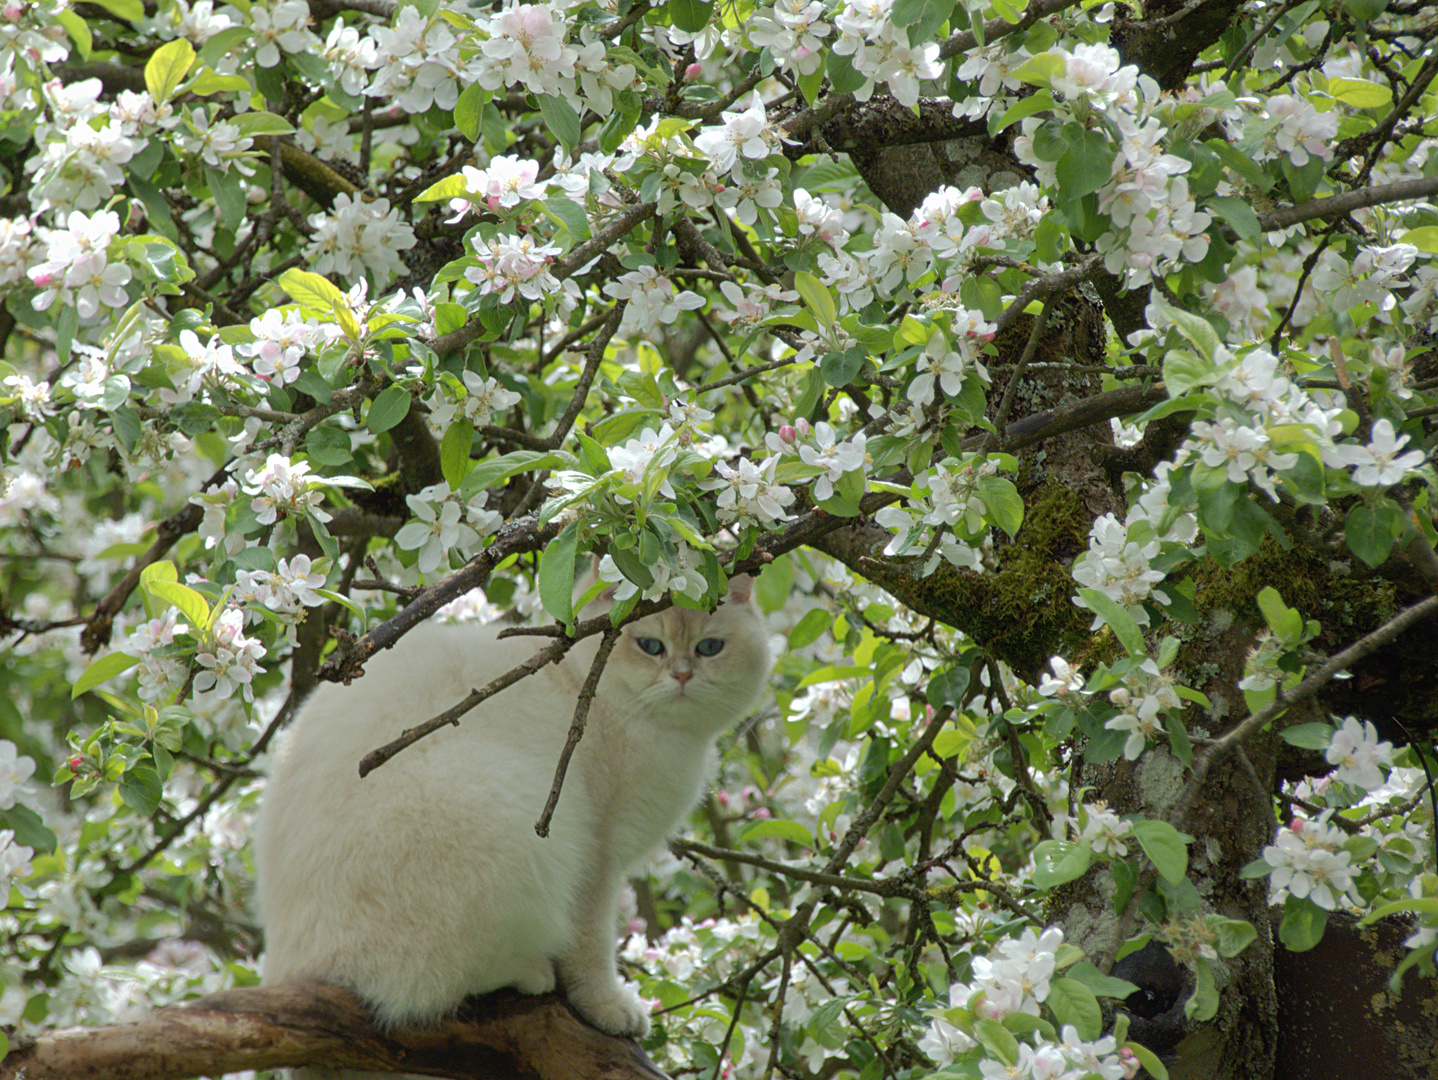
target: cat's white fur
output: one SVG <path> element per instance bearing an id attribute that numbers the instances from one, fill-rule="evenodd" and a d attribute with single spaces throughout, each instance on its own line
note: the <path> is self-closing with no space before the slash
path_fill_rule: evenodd
<path id="1" fill-rule="evenodd" d="M 366 674 L 347 688 L 330 684 L 315 692 L 279 745 L 254 836 L 259 906 L 266 934 L 265 983 L 318 979 L 352 988 L 372 1004 L 382 1025 L 430 1022 L 453 1010 L 466 995 L 508 987 L 535 994 L 559 987 L 584 1017 L 610 1034 L 641 1035 L 648 1030 L 647 1008 L 615 968 L 617 898 L 626 876 L 673 829 L 698 798 L 711 768 L 715 738 L 755 707 L 770 667 L 765 631 L 750 599 L 750 579 L 735 577 L 726 601 L 713 614 L 674 608 L 627 626 L 608 661 L 546 838 L 534 832 L 599 638 L 580 641 L 561 662 L 521 681 L 360 779 L 356 768 L 363 755 L 444 710 L 548 644 L 533 637 L 497 638 L 495 627 L 422 625 L 368 664 Z M 711 638 L 724 642 L 717 655 L 702 655 L 695 647 Z M 640 639 L 662 642 L 663 656 L 648 656 Z"/>

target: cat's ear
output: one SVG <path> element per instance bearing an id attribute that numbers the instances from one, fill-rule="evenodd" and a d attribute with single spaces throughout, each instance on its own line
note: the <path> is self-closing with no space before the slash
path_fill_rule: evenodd
<path id="1" fill-rule="evenodd" d="M 746 573 L 730 577 L 728 584 L 728 590 L 725 602 L 733 604 L 747 604 L 751 601 L 754 578 Z"/>

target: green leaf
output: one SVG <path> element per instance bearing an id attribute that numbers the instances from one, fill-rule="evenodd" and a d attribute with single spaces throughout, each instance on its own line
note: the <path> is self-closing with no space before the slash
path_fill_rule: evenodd
<path id="1" fill-rule="evenodd" d="M 1041 888 L 1050 889 L 1081 877 L 1090 865 L 1092 852 L 1088 845 L 1069 841 L 1046 840 L 1037 844 L 1033 850 L 1035 869 L 1033 875 L 1034 883 Z"/>
<path id="2" fill-rule="evenodd" d="M 1170 883 L 1176 883 L 1184 879 L 1187 869 L 1187 852 L 1184 835 L 1167 822 L 1147 820 L 1133 822 L 1133 831 L 1140 845 L 1161 876 Z"/>
<path id="3" fill-rule="evenodd" d="M 176 38 L 156 50 L 151 56 L 144 69 L 144 77 L 146 85 L 156 106 L 166 103 L 183 80 L 195 60 L 195 51 L 186 38 Z"/>
<path id="4" fill-rule="evenodd" d="M 1123 979 L 1105 975 L 1091 962 L 1085 960 L 1074 964 L 1068 971 L 1068 977 L 1081 983 L 1097 996 L 1122 1000 L 1139 991 L 1138 986 Z"/>
<path id="5" fill-rule="evenodd" d="M 1191 768 L 1193 763 L 1193 756 L 1192 745 L 1181 715 L 1175 712 L 1171 712 L 1165 716 L 1165 727 L 1169 736 L 1170 749 L 1174 757 L 1186 766 Z"/>
<path id="6" fill-rule="evenodd" d="M 1011 537 L 1015 536 L 1023 521 L 1024 511 L 1023 500 L 1013 483 L 1006 478 L 995 476 L 980 476 L 976 483 L 977 492 L 985 505 L 988 517 Z"/>
<path id="7" fill-rule="evenodd" d="M 57 844 L 57 837 L 44 823 L 39 814 L 29 807 L 18 803 L 0 813 L 0 828 L 12 829 L 14 842 L 44 852 L 53 852 Z M 0 1057 L 5 1052 L 0 1048 Z"/>
<path id="8" fill-rule="evenodd" d="M 853 68 L 851 56 L 839 54 L 828 48 L 825 52 L 826 58 L 826 68 L 833 90 L 837 93 L 851 93 L 861 88 L 867 79 Z"/>
<path id="9" fill-rule="evenodd" d="M 1084 128 L 1076 123 L 1065 126 L 1063 134 L 1069 150 L 1060 157 L 1055 166 L 1060 198 L 1067 203 L 1097 191 L 1109 182 L 1116 152 L 1114 147 L 1100 131 Z"/>
<path id="10" fill-rule="evenodd" d="M 1282 729 L 1279 734 L 1284 741 L 1300 748 L 1319 751 L 1323 751 L 1328 748 L 1335 730 L 1331 725 L 1320 722 L 1311 722 L 1296 725 Z"/>
<path id="11" fill-rule="evenodd" d="M 1378 82 L 1335 77 L 1328 80 L 1327 92 L 1336 99 L 1353 108 L 1363 109 L 1386 108 L 1392 103 L 1392 92 L 1388 87 Z"/>
<path id="12" fill-rule="evenodd" d="M 442 473 L 453 491 L 459 491 L 469 469 L 470 455 L 475 433 L 473 425 L 467 418 L 461 418 L 450 424 L 443 437 L 440 452 Z"/>
<path id="13" fill-rule="evenodd" d="M 1050 88 L 1054 77 L 1063 74 L 1066 64 L 1062 57 L 1050 52 L 1042 52 L 1029 58 L 1011 72 L 1012 76 L 1028 84 L 1043 88 Z M 1058 154 L 1050 157 L 1036 151 L 1043 160 L 1057 160 Z"/>
<path id="14" fill-rule="evenodd" d="M 163 792 L 163 788 L 158 774 L 153 767 L 146 765 L 138 765 L 126 771 L 118 786 L 118 792 L 121 798 L 128 807 L 139 815 L 147 817 L 154 813 L 159 807 Z"/>
<path id="15" fill-rule="evenodd" d="M 567 625 L 573 622 L 573 597 L 576 574 L 576 563 L 578 536 L 578 522 L 572 522 L 560 532 L 558 537 L 543 549 L 538 572 L 538 579 L 541 601 L 546 611 L 559 622 Z"/>
<path id="16" fill-rule="evenodd" d="M 1154 300 L 1164 317 L 1173 323 L 1175 329 L 1192 344 L 1211 365 L 1221 345 L 1217 333 L 1209 322 L 1201 316 L 1172 306 L 1160 300 Z M 1216 371 L 1213 377 L 1217 377 Z"/>
<path id="17" fill-rule="evenodd" d="M 1115 913 L 1120 915 L 1125 910 L 1138 881 L 1139 872 L 1134 860 L 1124 860 L 1111 863 L 1110 870 L 1116 886 L 1112 901 Z"/>
<path id="18" fill-rule="evenodd" d="M 907 38 L 910 45 L 918 45 L 933 40 L 935 33 L 953 15 L 955 0 L 896 0 L 888 17 L 895 26 L 908 28 Z"/>
<path id="19" fill-rule="evenodd" d="M 330 467 L 340 467 L 352 464 L 351 438 L 348 432 L 335 427 L 321 426 L 311 430 L 306 437 L 305 444 L 306 452 L 314 462 Z"/>
<path id="20" fill-rule="evenodd" d="M 1084 588 L 1079 591 L 1087 606 L 1103 619 L 1130 655 L 1135 657 L 1147 654 L 1140 626 L 1126 609 L 1105 594 L 1095 589 Z"/>
<path id="21" fill-rule="evenodd" d="M 812 832 L 805 826 L 792 820 L 776 819 L 766 819 L 752 822 L 740 833 L 740 842 L 746 842 L 767 838 L 779 838 L 796 844 L 805 848 L 815 848 L 815 842 Z"/>
<path id="22" fill-rule="evenodd" d="M 998 1058 L 1008 1065 L 1016 1065 L 1018 1058 L 1018 1045 L 1014 1035 L 1010 1032 L 998 1021 L 988 1017 L 981 1017 L 975 1020 L 973 1034 L 982 1046 L 992 1055 Z"/>
<path id="23" fill-rule="evenodd" d="M 623 575 L 642 590 L 646 590 L 654 585 L 653 575 L 632 549 L 623 549 L 616 547 L 611 547 L 608 552 Z"/>
<path id="24" fill-rule="evenodd" d="M 1384 513 L 1384 508 L 1362 505 L 1350 511 L 1344 523 L 1344 536 L 1349 549 L 1370 568 L 1376 568 L 1386 562 L 1402 529 L 1402 516 Z"/>
<path id="25" fill-rule="evenodd" d="M 854 379 L 862 368 L 867 355 L 863 347 L 855 345 L 842 352 L 830 352 L 821 357 L 818 364 L 819 370 L 825 382 L 834 387 L 839 388 L 849 385 Z"/>
<path id="26" fill-rule="evenodd" d="M 563 224 L 578 243 L 590 239 L 592 235 L 586 213 L 580 205 L 561 195 L 555 195 L 546 199 L 543 204 L 545 212 Z"/>
<path id="27" fill-rule="evenodd" d="M 1366 926 L 1388 916 L 1402 912 L 1416 912 L 1423 915 L 1438 915 L 1438 897 L 1424 897 L 1418 898 L 1392 901 L 1382 905 L 1361 918 L 1358 925 Z"/>
<path id="28" fill-rule="evenodd" d="M 140 662 L 139 658 L 115 651 L 92 662 L 76 681 L 72 689 L 72 700 L 96 686 L 122 673 Z"/>
<path id="29" fill-rule="evenodd" d="M 1053 1011 L 1059 1024 L 1073 1024 L 1082 1039 L 1096 1039 L 1102 1032 L 1102 1010 L 1093 991 L 1076 979 L 1064 977 L 1052 981 L 1047 1003 Z"/>
<path id="30" fill-rule="evenodd" d="M 367 426 L 371 432 L 378 434 L 391 429 L 403 420 L 410 408 L 412 401 L 412 395 L 402 386 L 392 385 L 380 393 L 371 404 L 367 417 Z"/>
<path id="31" fill-rule="evenodd" d="M 1220 956 L 1230 958 L 1237 955 L 1256 939 L 1257 933 L 1254 927 L 1246 921 L 1228 918 L 1216 920 L 1212 925 L 1217 931 L 1218 939 L 1216 948 Z"/>
<path id="32" fill-rule="evenodd" d="M 1049 89 L 1042 89 L 1021 99 L 990 124 L 990 134 L 995 135 L 1013 124 L 1038 113 L 1053 110 L 1056 106 Z"/>
<path id="33" fill-rule="evenodd" d="M 668 10 L 673 23 L 678 29 L 691 33 L 696 33 L 704 29 L 712 16 L 714 5 L 713 0 L 670 0 Z"/>
<path id="34" fill-rule="evenodd" d="M 317 316 L 323 321 L 330 321 L 336 304 L 346 304 L 346 295 L 327 279 L 321 275 L 291 267 L 275 280 L 301 307 L 308 314 Z"/>
<path id="35" fill-rule="evenodd" d="M 1158 1056 L 1140 1044 L 1132 1042 L 1124 1042 L 1124 1046 L 1131 1050 L 1152 1080 L 1168 1080 L 1168 1074 L 1165 1066 Z"/>
<path id="36" fill-rule="evenodd" d="M 812 311 L 821 329 L 826 330 L 832 327 L 837 321 L 837 308 L 830 290 L 815 276 L 805 271 L 797 271 L 795 275 L 794 287 L 807 307 Z"/>
<path id="37" fill-rule="evenodd" d="M 367 618 L 364 609 L 352 599 L 331 589 L 320 588 L 315 590 L 316 594 L 321 596 L 344 607 L 361 620 Z"/>
<path id="38" fill-rule="evenodd" d="M 580 119 L 572 106 L 564 98 L 546 94 L 537 96 L 541 113 L 548 128 L 560 141 L 566 149 L 571 151 L 579 145 L 582 129 Z"/>
<path id="39" fill-rule="evenodd" d="M 1277 590 L 1270 586 L 1265 586 L 1257 595 L 1257 604 L 1268 625 L 1275 635 L 1285 640 L 1295 640 L 1301 635 L 1303 628 L 1303 619 L 1297 611 L 1286 606 Z"/>
<path id="40" fill-rule="evenodd" d="M 465 478 L 462 494 L 467 500 L 479 492 L 495 487 L 518 473 L 534 470 L 557 468 L 573 468 L 575 463 L 568 455 L 536 450 L 519 450 L 483 461 L 471 469 Z"/>
<path id="41" fill-rule="evenodd" d="M 940 669 L 931 679 L 926 690 L 926 701 L 936 710 L 948 705 L 957 706 L 961 705 L 969 685 L 971 676 L 968 668 L 956 665 Z"/>
<path id="42" fill-rule="evenodd" d="M 464 198 L 470 195 L 467 178 L 462 174 L 453 174 L 442 178 L 427 188 L 414 198 L 416 202 L 446 201 L 456 198 Z"/>
<path id="43" fill-rule="evenodd" d="M 1227 222 L 1242 239 L 1255 240 L 1261 235 L 1262 231 L 1258 217 L 1248 202 L 1231 196 L 1214 196 L 1205 201 L 1204 208 Z"/>
<path id="44" fill-rule="evenodd" d="M 138 26 L 145 18 L 144 6 L 141 0 L 93 0 L 96 4 L 123 20 Z"/>
<path id="45" fill-rule="evenodd" d="M 93 39 L 88 25 L 83 18 L 72 10 L 64 9 L 55 13 L 54 17 L 57 23 L 62 26 L 74 44 L 80 60 L 88 61 L 93 51 Z"/>
<path id="46" fill-rule="evenodd" d="M 456 127 L 466 139 L 473 143 L 479 140 L 480 122 L 483 106 L 493 96 L 476 83 L 470 83 L 460 94 L 453 111 L 453 117 Z"/>
<path id="47" fill-rule="evenodd" d="M 217 93 L 225 92 L 248 91 L 251 84 L 241 75 L 223 75 L 208 67 L 203 67 L 191 81 L 187 88 L 188 92 L 200 96 L 206 96 Z"/>
<path id="48" fill-rule="evenodd" d="M 804 615 L 790 632 L 788 641 L 790 649 L 799 649 L 811 644 L 830 628 L 833 622 L 833 615 L 825 609 L 815 608 Z"/>
<path id="49" fill-rule="evenodd" d="M 211 613 L 210 607 L 204 596 L 189 587 L 174 581 L 154 580 L 146 584 L 146 591 L 158 600 L 176 608 L 194 630 L 201 631 L 208 627 Z"/>
<path id="50" fill-rule="evenodd" d="M 256 109 L 237 114 L 228 121 L 240 129 L 243 135 L 254 138 L 266 136 L 279 136 L 293 133 L 296 129 L 281 117 L 269 111 Z"/>
<path id="51" fill-rule="evenodd" d="M 834 490 L 830 497 L 819 502 L 820 507 L 827 513 L 842 517 L 856 517 L 860 511 L 860 504 L 865 491 L 865 482 L 860 470 L 845 473 L 833 486 Z"/>
<path id="52" fill-rule="evenodd" d="M 220 212 L 221 220 L 227 230 L 234 231 L 244 221 L 248 208 L 245 189 L 237 169 L 227 173 L 206 164 L 201 170 L 207 186 Z"/>
<path id="53" fill-rule="evenodd" d="M 1210 1019 L 1216 1014 L 1219 1000 L 1211 969 L 1207 961 L 1200 958 L 1193 966 L 1196 982 L 1194 992 L 1185 1003 L 1185 1016 L 1191 1020 L 1201 1023 Z"/>

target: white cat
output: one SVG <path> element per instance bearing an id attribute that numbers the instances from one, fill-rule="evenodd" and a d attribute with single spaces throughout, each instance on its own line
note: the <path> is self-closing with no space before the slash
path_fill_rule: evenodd
<path id="1" fill-rule="evenodd" d="M 561 662 L 521 681 L 360 779 L 356 768 L 363 755 L 449 707 L 548 644 L 533 637 L 496 638 L 496 627 L 422 625 L 368 664 L 366 674 L 350 686 L 327 685 L 316 691 L 278 747 L 254 837 L 259 906 L 266 933 L 265 983 L 315 978 L 351 988 L 371 1002 L 382 1025 L 422 1023 L 445 1016 L 467 995 L 508 987 L 537 994 L 559 987 L 584 1018 L 611 1034 L 641 1036 L 649 1030 L 647 1007 L 615 971 L 616 904 L 625 877 L 678 823 L 697 800 L 712 767 L 714 739 L 755 707 L 770 668 L 765 630 L 751 600 L 751 578 L 737 577 L 713 614 L 674 608 L 626 626 L 604 671 L 546 839 L 534 832 L 599 637 L 580 641 Z"/>

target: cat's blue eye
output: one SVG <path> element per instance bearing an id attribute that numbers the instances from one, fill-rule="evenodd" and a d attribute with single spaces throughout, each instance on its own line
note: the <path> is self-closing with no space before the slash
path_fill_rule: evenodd
<path id="1" fill-rule="evenodd" d="M 665 648 L 662 642 L 658 639 L 646 637 L 636 638 L 636 643 L 641 650 L 648 655 L 657 657 L 661 655 L 665 652 Z"/>
<path id="2" fill-rule="evenodd" d="M 725 643 L 722 639 L 714 638 L 707 638 L 698 642 L 695 647 L 695 652 L 702 657 L 711 657 L 716 655 L 722 651 Z"/>

